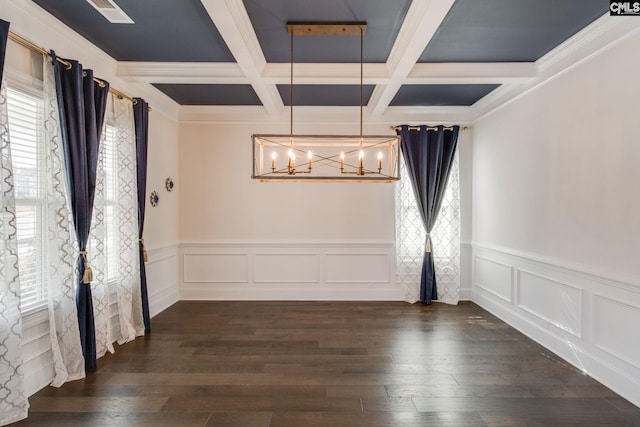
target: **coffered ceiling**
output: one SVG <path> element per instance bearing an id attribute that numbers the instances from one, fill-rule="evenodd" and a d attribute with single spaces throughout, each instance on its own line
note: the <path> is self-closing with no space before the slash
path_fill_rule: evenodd
<path id="1" fill-rule="evenodd" d="M 503 85 L 526 82 L 536 77 L 536 61 L 606 13 L 609 5 L 601 0 L 218 0 L 113 0 L 135 23 L 114 25 L 88 3 L 107 0 L 32 0 L 41 7 L 118 61 L 118 74 L 125 79 L 150 83 L 182 106 L 260 107 L 268 114 L 281 115 L 289 104 L 290 40 L 286 26 L 287 22 L 322 21 L 367 21 L 367 29 L 364 38 L 364 102 L 368 115 L 381 115 L 391 108 L 470 107 Z M 360 41 L 358 36 L 297 36 L 294 40 L 294 105 L 331 107 L 358 106 L 360 101 Z"/>

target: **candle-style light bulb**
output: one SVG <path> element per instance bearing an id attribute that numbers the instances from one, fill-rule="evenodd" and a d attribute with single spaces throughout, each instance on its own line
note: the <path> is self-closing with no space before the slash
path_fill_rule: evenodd
<path id="1" fill-rule="evenodd" d="M 277 155 L 275 151 L 271 153 L 271 160 L 272 158 L 271 166 L 272 170 L 275 170 L 276 160 Z"/>
<path id="2" fill-rule="evenodd" d="M 340 155 L 340 167 L 341 171 L 343 170 L 344 166 L 344 160 L 345 156 L 344 152 L 341 152 Z"/>
<path id="3" fill-rule="evenodd" d="M 382 159 L 383 157 L 382 152 L 378 152 L 378 168 L 379 174 L 382 168 Z"/>
<path id="4" fill-rule="evenodd" d="M 308 158 L 308 169 L 311 170 L 311 167 L 313 155 L 311 151 L 309 151 L 307 156 Z"/>
<path id="5" fill-rule="evenodd" d="M 359 168 L 362 169 L 363 167 L 364 150 L 360 150 L 359 155 Z"/>

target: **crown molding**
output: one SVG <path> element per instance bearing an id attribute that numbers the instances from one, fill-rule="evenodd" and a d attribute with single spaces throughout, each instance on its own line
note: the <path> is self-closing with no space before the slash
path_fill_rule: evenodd
<path id="1" fill-rule="evenodd" d="M 540 86 L 609 49 L 631 36 L 640 30 L 640 20 L 635 17 L 612 17 L 607 13 L 554 49 L 538 60 L 535 64 L 537 70 L 536 77 L 527 83 L 503 85 L 490 93 L 472 106 L 474 121 L 479 120 L 505 106 L 519 97 Z"/>

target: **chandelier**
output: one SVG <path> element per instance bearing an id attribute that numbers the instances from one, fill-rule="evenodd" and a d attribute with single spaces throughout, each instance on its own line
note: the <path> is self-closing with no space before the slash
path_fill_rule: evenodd
<path id="1" fill-rule="evenodd" d="M 252 135 L 253 153 L 253 171 L 252 178 L 264 181 L 278 181 L 291 180 L 391 182 L 399 180 L 399 160 L 400 152 L 399 135 L 363 135 L 363 40 L 367 25 L 364 21 L 352 23 L 287 23 L 287 29 L 290 35 L 290 127 L 288 135 Z M 360 100 L 359 135 L 294 135 L 294 36 L 360 36 Z"/>

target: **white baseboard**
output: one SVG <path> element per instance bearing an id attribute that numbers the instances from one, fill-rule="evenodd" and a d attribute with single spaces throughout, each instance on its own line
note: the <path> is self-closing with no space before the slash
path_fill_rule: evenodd
<path id="1" fill-rule="evenodd" d="M 175 281 L 172 285 L 166 288 L 149 295 L 149 307 L 150 317 L 152 318 L 174 304 L 179 301 L 179 294 L 177 284 Z"/>
<path id="2" fill-rule="evenodd" d="M 183 286 L 180 293 L 180 300 L 241 300 L 286 301 L 403 301 L 403 295 L 396 286 L 380 287 L 365 285 L 347 285 L 339 287 L 313 286 L 304 286 L 296 285 L 286 286 L 282 285 L 274 286 L 256 286 L 228 284 L 216 284 L 215 287 L 206 287 Z"/>
<path id="3" fill-rule="evenodd" d="M 640 277 L 622 277 L 615 272 L 597 271 L 570 263 L 513 250 L 473 243 L 473 274 L 472 300 L 476 303 L 638 406 L 640 406 L 640 342 L 637 338 L 637 326 L 640 322 Z"/>

